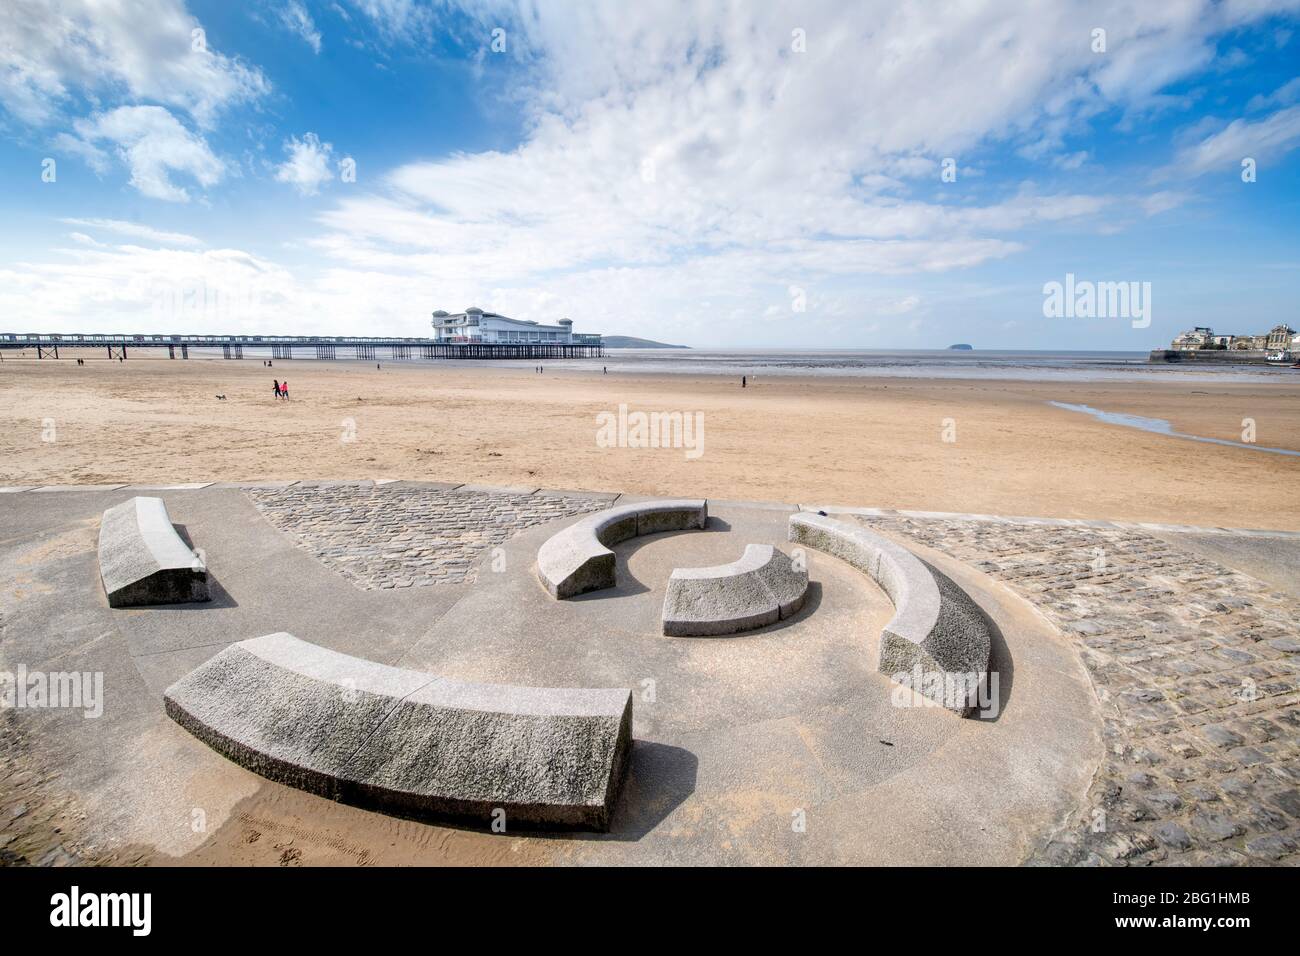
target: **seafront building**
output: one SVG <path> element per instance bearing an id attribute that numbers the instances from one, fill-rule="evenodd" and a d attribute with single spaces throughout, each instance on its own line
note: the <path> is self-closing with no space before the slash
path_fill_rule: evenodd
<path id="1" fill-rule="evenodd" d="M 1170 343 L 1170 349 L 1177 351 L 1190 351 L 1198 349 L 1228 349 L 1236 351 L 1290 351 L 1296 347 L 1296 342 L 1300 337 L 1290 325 L 1276 325 L 1260 336 L 1236 336 L 1232 334 L 1220 334 L 1205 325 L 1198 325 L 1181 334 Z"/>
<path id="2" fill-rule="evenodd" d="M 1218 350 L 1275 352 L 1289 353 L 1300 348 L 1300 337 L 1295 330 L 1284 324 L 1278 324 L 1266 333 L 1256 335 L 1216 334 L 1211 327 L 1195 327 L 1174 338 L 1170 349 L 1177 351 L 1188 351 L 1205 349 Z"/>
<path id="3" fill-rule="evenodd" d="M 600 333 L 576 333 L 572 331 L 573 321 L 565 317 L 553 326 L 527 320 L 519 320 L 471 306 L 463 312 L 451 314 L 441 309 L 432 313 L 432 323 L 436 341 L 447 344 L 554 344 L 600 346 L 601 340 Z"/>
<path id="4" fill-rule="evenodd" d="M 1274 365 L 1293 362 L 1300 354 L 1300 334 L 1286 324 L 1278 324 L 1266 333 L 1241 335 L 1217 333 L 1210 327 L 1195 327 L 1176 336 L 1168 349 L 1153 349 L 1147 360 L 1153 363 L 1184 362 L 1184 361 Z"/>

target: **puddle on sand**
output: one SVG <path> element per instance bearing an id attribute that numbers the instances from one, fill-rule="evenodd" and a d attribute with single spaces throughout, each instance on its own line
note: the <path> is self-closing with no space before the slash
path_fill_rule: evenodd
<path id="1" fill-rule="evenodd" d="M 1119 425 L 1159 434 L 1200 442 L 1297 457 L 1300 457 L 1300 451 L 1194 435 L 1174 431 L 1170 422 L 1166 420 L 1100 410 L 1084 404 L 1075 404 L 1055 401 L 1051 401 L 1047 404 L 1069 411 L 1088 414 L 1105 423 Z"/>

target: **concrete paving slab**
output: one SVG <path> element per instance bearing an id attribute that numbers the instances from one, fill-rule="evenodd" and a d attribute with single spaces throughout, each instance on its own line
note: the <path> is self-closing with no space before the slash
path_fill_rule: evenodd
<path id="1" fill-rule="evenodd" d="M 211 487 L 221 489 L 271 488 L 287 488 L 298 484 L 297 480 L 291 481 L 257 481 L 235 482 L 214 482 Z"/>
<path id="2" fill-rule="evenodd" d="M 38 492 L 64 492 L 68 493 L 81 492 L 90 492 L 113 491 L 125 486 L 120 484 L 88 484 L 84 485 L 51 485 L 38 487 L 32 490 Z"/>
<path id="3" fill-rule="evenodd" d="M 462 483 L 400 479 L 375 484 L 378 488 L 395 490 L 418 489 L 445 491 L 455 490 L 462 487 Z"/>
<path id="4" fill-rule="evenodd" d="M 549 495 L 579 497 L 589 498 L 602 501 L 613 502 L 621 496 L 618 492 L 598 491 L 575 489 L 559 489 L 541 488 L 535 493 Z"/>
<path id="5" fill-rule="evenodd" d="M 710 500 L 710 504 L 717 507 L 736 506 L 752 509 L 778 511 L 788 513 L 792 513 L 799 510 L 799 505 L 790 503 L 773 501 L 759 501 L 751 502 L 727 499 Z"/>
<path id="6" fill-rule="evenodd" d="M 374 480 L 366 479 L 333 480 L 319 479 L 302 479 L 297 482 L 297 486 L 307 488 L 374 488 Z"/>
<path id="7" fill-rule="evenodd" d="M 454 489 L 460 492 L 471 493 L 505 494 L 518 495 L 530 495 L 539 491 L 539 487 L 530 485 L 518 486 L 500 486 L 488 484 L 463 484 Z"/>
<path id="8" fill-rule="evenodd" d="M 124 486 L 126 490 L 135 491 L 167 491 L 200 490 L 209 486 L 212 482 L 197 482 L 193 483 L 165 484 L 135 484 Z"/>
<path id="9" fill-rule="evenodd" d="M 1300 541 L 1293 537 L 1277 535 L 1217 535 L 1180 532 L 1166 532 L 1161 537 L 1179 547 L 1200 554 L 1225 566 L 1249 575 L 1267 583 L 1300 601 Z"/>

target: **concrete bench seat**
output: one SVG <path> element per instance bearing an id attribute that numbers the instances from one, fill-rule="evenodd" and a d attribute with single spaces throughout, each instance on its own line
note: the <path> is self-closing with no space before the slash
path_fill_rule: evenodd
<path id="1" fill-rule="evenodd" d="M 670 636 L 715 636 L 733 634 L 767 626 L 796 613 L 803 605 L 808 583 L 807 570 L 796 569 L 787 555 L 770 545 L 749 544 L 738 561 L 711 567 L 674 569 L 669 581 L 662 611 L 663 634 Z"/>
<path id="2" fill-rule="evenodd" d="M 590 514 L 553 535 L 538 549 L 537 568 L 540 580 L 554 598 L 563 599 L 587 592 L 612 587 L 616 584 L 616 558 L 610 546 L 634 537 L 661 532 L 704 528 L 707 522 L 707 502 L 702 499 L 667 499 L 622 505 Z"/>
<path id="3" fill-rule="evenodd" d="M 895 614 L 881 632 L 878 669 L 964 717 L 973 711 L 979 686 L 986 680 L 992 641 L 984 617 L 972 598 L 946 576 L 902 546 L 863 527 L 817 514 L 797 513 L 789 519 L 789 539 L 839 557 L 877 582 L 895 605 Z M 914 686 L 919 673 L 921 686 Z"/>
<path id="4" fill-rule="evenodd" d="M 166 713 L 181 726 L 234 762 L 267 778 L 348 804 L 414 818 L 459 821 L 488 826 L 497 810 L 504 811 L 506 828 L 581 829 L 605 830 L 626 769 L 631 740 L 632 703 L 629 689 L 556 689 L 468 683 L 366 661 L 278 633 L 232 644 L 171 686 L 164 693 Z"/>
<path id="5" fill-rule="evenodd" d="M 173 527 L 164 502 L 158 497 L 135 497 L 104 511 L 97 545 L 101 580 L 111 608 L 209 601 L 209 589 L 207 569 L 202 559 L 186 544 Z"/>

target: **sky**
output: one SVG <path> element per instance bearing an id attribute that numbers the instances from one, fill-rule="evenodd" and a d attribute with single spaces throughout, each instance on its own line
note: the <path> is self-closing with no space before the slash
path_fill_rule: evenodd
<path id="1" fill-rule="evenodd" d="M 705 348 L 942 348 L 961 341 L 983 348 L 1148 350 L 1197 324 L 1240 334 L 1300 320 L 1300 0 L 858 2 L 580 2 L 420 0 L 3 0 L 0 12 L 0 331 L 428 335 L 431 311 L 479 308 L 548 323 L 568 316 L 578 331 L 633 335 Z M 1047 315 L 1047 286 L 1075 283 L 1134 283 L 1132 307 Z"/>

